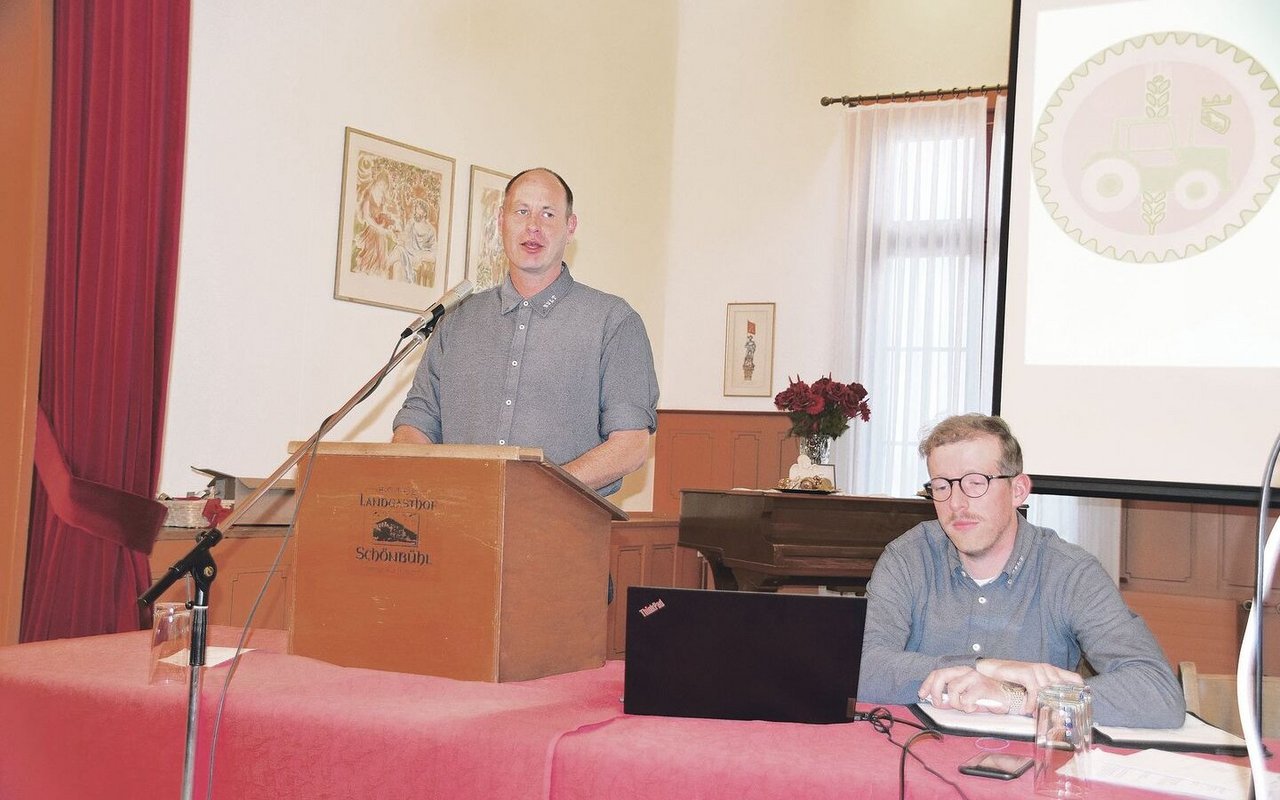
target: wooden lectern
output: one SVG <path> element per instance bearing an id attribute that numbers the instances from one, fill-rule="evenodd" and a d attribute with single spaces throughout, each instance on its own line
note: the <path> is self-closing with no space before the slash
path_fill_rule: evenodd
<path id="1" fill-rule="evenodd" d="M 482 681 L 516 681 L 601 666 L 605 659 L 610 521 L 627 518 L 623 512 L 543 457 L 539 449 L 509 447 L 352 443 L 321 443 L 308 476 L 309 457 L 298 466 L 299 499 L 290 652 L 337 664 Z"/>

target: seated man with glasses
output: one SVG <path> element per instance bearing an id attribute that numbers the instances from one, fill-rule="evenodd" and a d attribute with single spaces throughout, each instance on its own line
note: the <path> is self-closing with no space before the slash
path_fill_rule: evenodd
<path id="1" fill-rule="evenodd" d="M 1023 472 L 1022 450 L 1003 419 L 974 414 L 950 417 L 936 426 L 919 446 L 930 476 L 924 490 L 933 501 L 939 519 L 922 523 L 887 545 L 867 585 L 869 599 L 859 691 L 860 701 L 907 704 L 926 699 L 938 708 L 1032 715 L 1038 689 L 1056 683 L 1089 684 L 1096 724 L 1147 727 L 1179 727 L 1186 717 L 1183 694 L 1164 655 L 1145 623 L 1126 606 L 1110 576 L 1092 555 L 1049 530 L 1031 524 L 1017 511 L 1031 492 L 1031 479 Z M 1083 656 L 1094 674 L 1084 679 L 1076 670 Z"/>

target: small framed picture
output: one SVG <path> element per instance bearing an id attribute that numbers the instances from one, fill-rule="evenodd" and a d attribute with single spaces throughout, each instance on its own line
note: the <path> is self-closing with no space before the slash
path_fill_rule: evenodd
<path id="1" fill-rule="evenodd" d="M 412 311 L 421 311 L 442 296 L 449 284 L 447 270 L 455 159 L 351 128 L 346 128 L 334 297 L 338 299 Z"/>
<path id="2" fill-rule="evenodd" d="M 499 222 L 505 187 L 511 176 L 474 165 L 471 167 L 465 278 L 472 282 L 476 293 L 505 282 L 508 264 L 502 242 Z"/>
<path id="3" fill-rule="evenodd" d="M 729 303 L 727 309 L 724 378 L 724 396 L 772 396 L 775 303 Z"/>

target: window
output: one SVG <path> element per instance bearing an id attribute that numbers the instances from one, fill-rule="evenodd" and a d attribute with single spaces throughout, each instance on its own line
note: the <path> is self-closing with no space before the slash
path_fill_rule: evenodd
<path id="1" fill-rule="evenodd" d="M 857 493 L 911 496 L 928 477 L 917 450 L 923 432 L 946 415 L 977 410 L 990 412 L 1003 174 L 1005 100 L 999 96 L 989 116 L 984 98 L 922 103 L 892 104 L 855 108 L 849 114 L 850 210 L 844 285 L 843 351 L 837 353 L 837 379 L 857 380 L 869 389 L 872 419 L 856 426 L 836 444 L 837 484 Z M 1114 578 L 1118 573 L 1121 508 L 1119 502 L 1097 499 L 1032 495 L 1028 517 L 1092 551 Z"/>
<path id="2" fill-rule="evenodd" d="M 840 484 L 860 493 L 914 494 L 925 475 L 916 449 L 922 430 L 945 415 L 982 408 L 982 366 L 988 172 L 987 101 L 982 97 L 929 103 L 892 104 L 855 108 L 849 114 L 851 169 L 845 333 L 851 345 L 841 357 L 846 375 L 863 383 L 871 394 L 872 421 L 858 426 L 839 454 Z"/>

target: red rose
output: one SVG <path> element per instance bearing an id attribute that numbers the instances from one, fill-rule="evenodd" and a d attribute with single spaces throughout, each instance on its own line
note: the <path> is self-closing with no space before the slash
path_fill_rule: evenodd
<path id="1" fill-rule="evenodd" d="M 823 435 L 836 438 L 846 430 L 851 419 L 870 420 L 870 410 L 866 399 L 868 395 L 866 388 L 855 382 L 847 384 L 835 381 L 827 374 L 810 385 L 797 377 L 791 381 L 786 389 L 775 396 L 775 406 L 788 413 L 792 423 L 791 436 Z"/>

